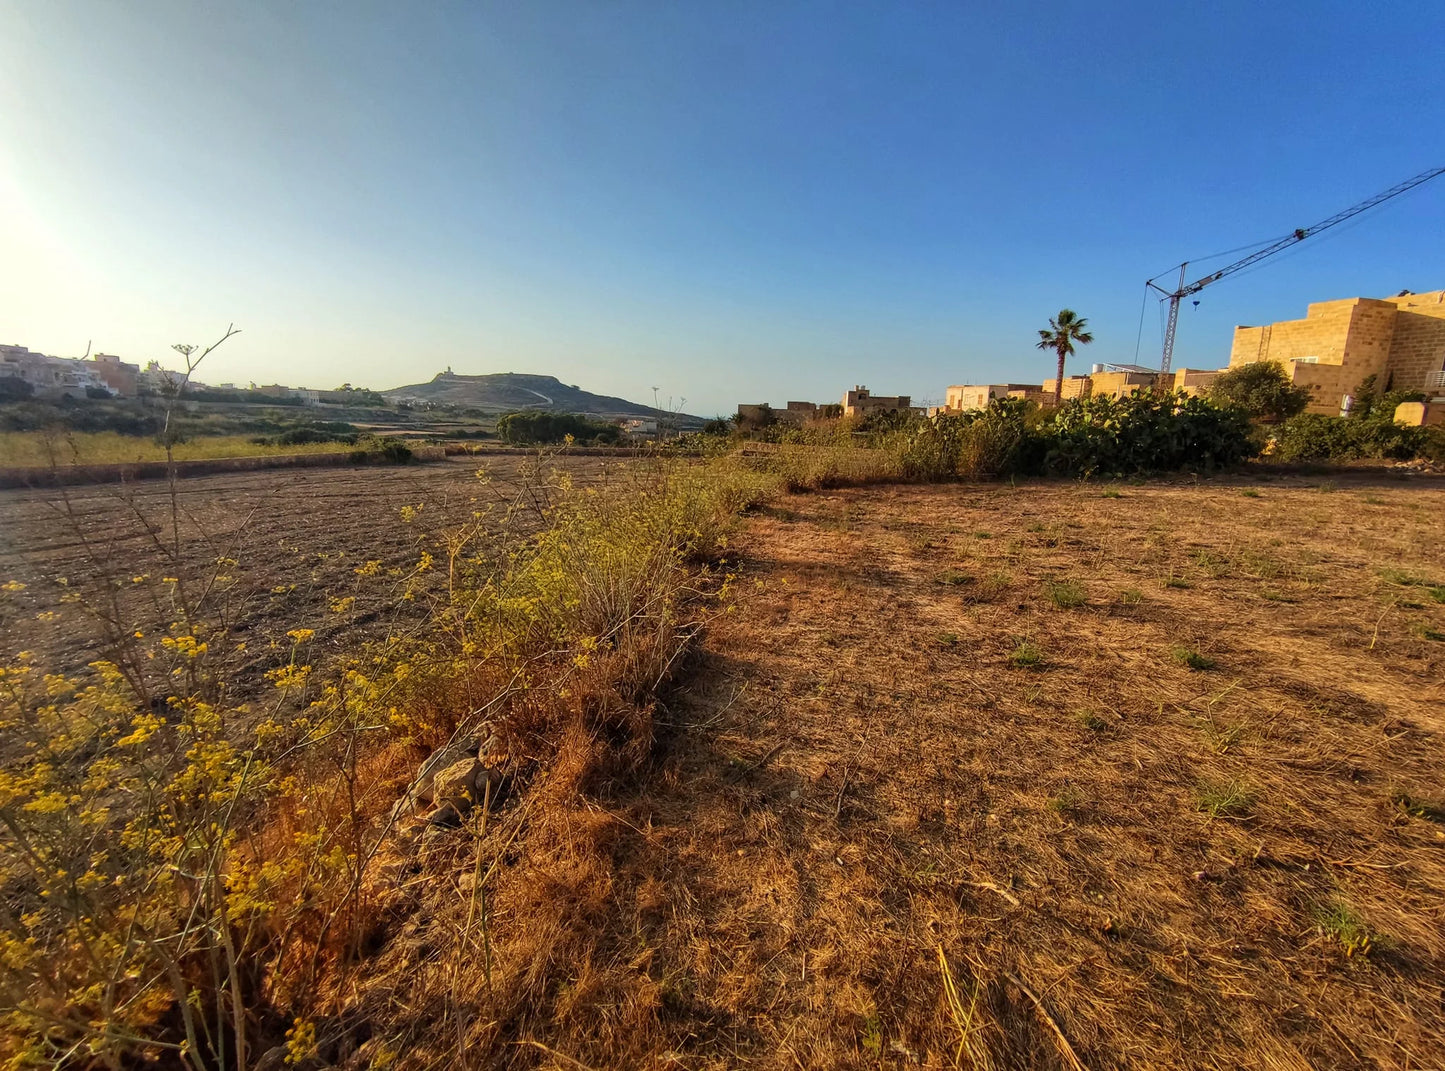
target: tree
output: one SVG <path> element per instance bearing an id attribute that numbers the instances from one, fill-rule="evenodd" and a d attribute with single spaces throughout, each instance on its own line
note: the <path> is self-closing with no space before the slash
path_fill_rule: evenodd
<path id="1" fill-rule="evenodd" d="M 1057 355 L 1057 369 L 1054 402 L 1056 407 L 1060 404 L 1066 357 L 1075 353 L 1074 344 L 1087 345 L 1093 341 L 1093 335 L 1086 330 L 1087 320 L 1079 316 L 1072 310 L 1065 308 L 1054 318 L 1050 318 L 1050 330 L 1040 329 L 1037 347 L 1042 350 L 1053 350 Z"/>
<path id="2" fill-rule="evenodd" d="M 1308 389 L 1294 385 L 1283 365 L 1277 362 L 1255 362 L 1221 372 L 1210 385 L 1209 398 L 1216 403 L 1241 409 L 1253 419 L 1266 423 L 1279 423 L 1304 411 L 1312 398 Z"/>

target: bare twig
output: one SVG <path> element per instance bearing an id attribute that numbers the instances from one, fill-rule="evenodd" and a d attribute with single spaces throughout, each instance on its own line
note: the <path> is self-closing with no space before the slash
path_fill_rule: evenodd
<path id="1" fill-rule="evenodd" d="M 1034 1004 L 1044 1022 L 1055 1035 L 1060 1045 L 1062 1052 L 1073 1071 L 1089 1071 L 1081 1061 L 1057 1022 L 1047 1010 L 1037 994 L 1017 976 L 1011 973 L 1006 973 L 1006 977 Z"/>
<path id="2" fill-rule="evenodd" d="M 584 1071 L 593 1071 L 593 1069 L 572 1057 L 553 1049 L 539 1041 L 532 1039 L 523 1039 L 513 1044 L 531 1046 L 569 1065 Z"/>
<path id="3" fill-rule="evenodd" d="M 1016 907 L 1022 907 L 1021 901 L 1014 896 L 1002 887 L 991 881 L 968 881 L 967 884 L 990 891 L 1003 898 Z"/>

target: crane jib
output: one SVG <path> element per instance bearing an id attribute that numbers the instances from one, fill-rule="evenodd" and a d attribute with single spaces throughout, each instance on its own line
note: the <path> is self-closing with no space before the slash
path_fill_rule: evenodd
<path id="1" fill-rule="evenodd" d="M 1179 266 L 1179 282 L 1174 290 L 1166 290 L 1151 279 L 1146 282 L 1146 287 L 1157 291 L 1170 302 L 1161 363 L 1161 372 L 1166 373 L 1170 370 L 1180 299 L 1197 293 L 1209 285 L 1259 262 L 1318 233 L 1328 229 L 1445 173 L 1445 167 L 1438 167 L 1421 173 L 1310 227 L 1299 229 L 1253 253 L 1193 282 L 1185 283 L 1186 261 Z"/>

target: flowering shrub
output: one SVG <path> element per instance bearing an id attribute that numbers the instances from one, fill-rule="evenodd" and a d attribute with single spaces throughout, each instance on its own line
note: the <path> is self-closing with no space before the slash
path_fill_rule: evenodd
<path id="1" fill-rule="evenodd" d="M 271 692 L 248 704 L 229 702 L 221 653 L 230 647 L 225 618 L 206 597 L 242 563 L 220 557 L 207 577 L 187 576 L 176 555 L 165 576 L 106 576 L 76 598 L 93 600 L 115 660 L 95 663 L 84 680 L 48 675 L 27 655 L 0 669 L 0 724 L 7 746 L 0 769 L 0 893 L 9 910 L 0 926 L 0 1047 L 19 1066 L 93 1059 L 109 1067 L 168 1051 L 193 1068 L 243 1065 L 281 1039 L 260 1024 L 291 1022 L 285 1045 L 297 1061 L 316 1051 L 314 1009 L 378 916 L 377 862 L 397 834 L 393 806 L 417 759 L 484 716 L 523 783 L 566 768 L 554 791 L 636 767 L 652 750 L 652 697 L 668 678 L 706 606 L 726 606 L 735 580 L 724 564 L 729 530 L 738 512 L 779 486 L 781 477 L 740 464 L 674 462 L 637 470 L 625 488 L 580 491 L 562 477 L 544 476 L 527 503 L 480 511 L 397 577 L 370 559 L 353 571 L 359 583 L 396 584 L 397 597 L 431 600 L 428 626 L 322 673 L 309 656 L 315 629 L 292 627 L 283 662 L 266 672 Z M 176 621 L 162 634 L 149 635 L 133 621 L 141 604 L 170 608 Z M 590 749 L 560 760 L 569 740 L 593 740 Z M 331 610 L 346 613 L 355 597 L 335 595 Z M 400 523 L 416 522 L 422 508 L 408 506 Z M 0 599 L 24 590 L 10 581 Z"/>

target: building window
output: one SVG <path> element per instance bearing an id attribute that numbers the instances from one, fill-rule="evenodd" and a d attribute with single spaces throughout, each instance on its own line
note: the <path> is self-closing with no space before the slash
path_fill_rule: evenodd
<path id="1" fill-rule="evenodd" d="M 1297 363 L 1315 364 L 1319 363 L 1319 356 L 1305 356 L 1301 357 L 1291 358 L 1292 362 Z"/>

